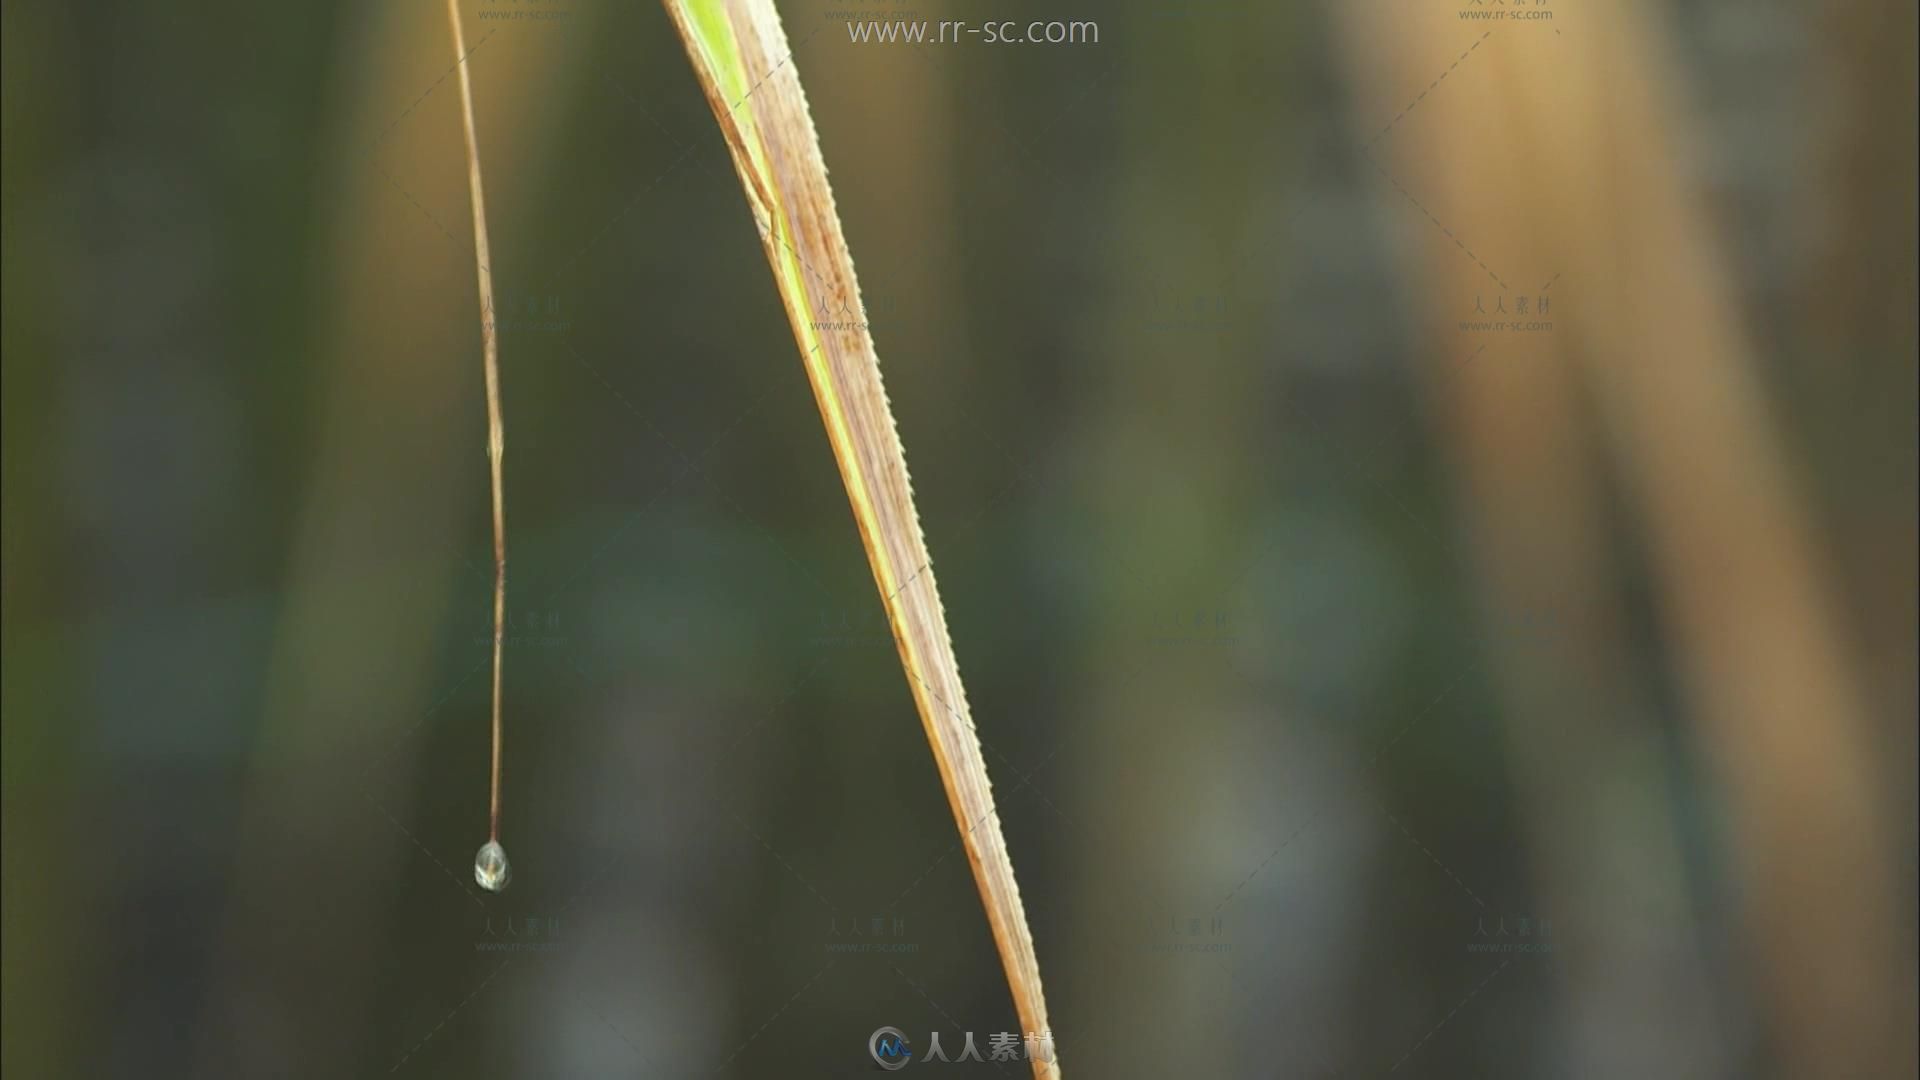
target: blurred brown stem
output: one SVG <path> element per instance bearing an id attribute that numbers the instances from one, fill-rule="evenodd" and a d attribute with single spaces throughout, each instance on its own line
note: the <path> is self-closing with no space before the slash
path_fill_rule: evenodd
<path id="1" fill-rule="evenodd" d="M 1682 166 L 1688 149 L 1669 60 L 1638 4 L 1584 10 L 1551 37 L 1504 25 L 1375 152 L 1405 184 L 1413 176 L 1426 210 L 1478 253 L 1468 262 L 1451 239 L 1433 242 L 1460 269 L 1446 302 L 1456 305 L 1487 289 L 1482 256 L 1537 292 L 1547 275 L 1564 274 L 1551 324 L 1596 412 L 1640 514 L 1699 729 L 1729 806 L 1747 940 L 1769 987 L 1769 1007 L 1790 1075 L 1865 1075 L 1904 1057 L 1898 1016 L 1911 997 L 1911 969 L 1900 971 L 1890 841 L 1865 698 L 1859 689 L 1827 565 L 1792 477 L 1703 207 Z M 1503 232 L 1499 218 L 1514 210 L 1508 199 L 1489 200 L 1433 171 L 1427 163 L 1448 155 L 1525 178 L 1516 202 L 1536 196 L 1551 206 L 1532 220 L 1526 241 Z M 1351 54 L 1399 109 L 1427 77 L 1380 62 L 1381 41 L 1360 31 Z M 1461 144 L 1451 139 L 1496 109 L 1521 142 Z M 1464 43 L 1454 42 L 1448 55 L 1427 54 L 1421 72 L 1442 71 Z M 1490 67 L 1512 72 L 1496 99 L 1486 90 Z M 1441 362 L 1491 364 L 1502 359 L 1491 346 L 1487 355 Z M 1405 138 L 1428 152 L 1393 153 Z M 1476 423 L 1514 422 L 1481 414 Z"/>

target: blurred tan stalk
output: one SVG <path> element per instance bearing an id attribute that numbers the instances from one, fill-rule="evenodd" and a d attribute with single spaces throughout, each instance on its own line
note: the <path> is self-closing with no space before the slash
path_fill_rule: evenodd
<path id="1" fill-rule="evenodd" d="M 1555 592 L 1570 599 L 1551 631 L 1572 635 L 1554 649 L 1567 681 L 1531 687 L 1510 670 L 1502 679 L 1523 771 L 1545 770 L 1526 784 L 1537 807 L 1567 800 L 1547 780 L 1607 775 L 1634 751 L 1635 736 L 1590 728 L 1634 700 L 1619 688 L 1608 605 L 1600 596 L 1594 484 L 1579 445 L 1575 393 L 1589 394 L 1645 529 L 1699 730 L 1728 802 L 1746 925 L 1790 1075 L 1863 1075 L 1899 1054 L 1898 1002 L 1910 1000 L 1910 976 L 1896 959 L 1890 839 L 1872 761 L 1876 750 L 1827 572 L 1775 432 L 1728 283 L 1681 152 L 1688 143 L 1670 60 L 1637 4 L 1559 8 L 1552 28 L 1520 24 L 1433 34 L 1453 17 L 1347 14 L 1349 55 L 1372 116 L 1401 114 L 1374 153 L 1388 176 L 1380 187 L 1425 233 L 1423 262 L 1436 325 L 1456 326 L 1482 295 L 1542 295 L 1553 278 L 1552 348 L 1534 348 L 1519 334 L 1478 341 L 1447 332 L 1436 359 L 1468 487 L 1481 499 L 1475 528 L 1496 611 Z M 1639 853 L 1612 846 L 1542 859 L 1556 901 L 1577 902 L 1630 877 L 1611 862 L 1628 856 L 1656 881 L 1674 882 L 1675 847 L 1664 823 L 1625 820 L 1592 789 L 1540 835 L 1568 827 L 1595 837 L 1628 829 L 1655 843 Z M 1617 895 L 1621 918 L 1645 918 L 1646 897 Z M 1622 975 L 1645 958 L 1594 959 Z M 1659 1004 L 1692 983 L 1654 989 Z M 1682 900 L 1664 887 L 1656 909 Z"/>

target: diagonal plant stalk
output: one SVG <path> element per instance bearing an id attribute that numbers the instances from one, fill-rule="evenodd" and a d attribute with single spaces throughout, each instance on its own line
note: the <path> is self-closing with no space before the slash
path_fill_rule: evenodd
<path id="1" fill-rule="evenodd" d="M 1025 1032 L 1051 1037 L 1037 961 L 917 515 L 905 461 L 871 339 L 864 326 L 856 276 L 840 225 L 812 119 L 773 0 L 664 0 L 723 134 L 756 221 L 839 467 L 914 699 L 955 817 Z M 1045 1051 L 1030 1054 L 1035 1077 L 1059 1078 L 1048 1041 Z"/>

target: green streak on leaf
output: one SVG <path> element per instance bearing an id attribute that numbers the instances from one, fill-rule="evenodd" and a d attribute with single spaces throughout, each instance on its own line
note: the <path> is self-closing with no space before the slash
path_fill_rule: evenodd
<path id="1" fill-rule="evenodd" d="M 791 226 L 779 195 L 780 188 L 770 168 L 749 98 L 758 87 L 753 84 L 736 40 L 727 7 L 730 0 L 666 0 L 672 6 L 685 13 L 704 65 L 710 70 L 725 99 L 724 104 L 743 145 L 735 149 L 746 156 L 771 204 L 767 208 L 778 260 L 779 286 L 800 299 L 800 310 L 811 313 L 819 310 L 810 301 L 803 268 L 790 242 Z M 806 363 L 825 363 L 817 330 L 811 317 L 799 326 Z"/>

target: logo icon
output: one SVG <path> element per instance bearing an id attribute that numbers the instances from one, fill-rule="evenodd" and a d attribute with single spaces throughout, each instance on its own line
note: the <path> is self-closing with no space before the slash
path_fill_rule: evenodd
<path id="1" fill-rule="evenodd" d="M 912 1053 L 907 1036 L 898 1029 L 890 1026 L 884 1026 L 875 1030 L 869 1040 L 869 1052 L 881 1068 L 890 1071 L 897 1071 L 911 1062 Z"/>

